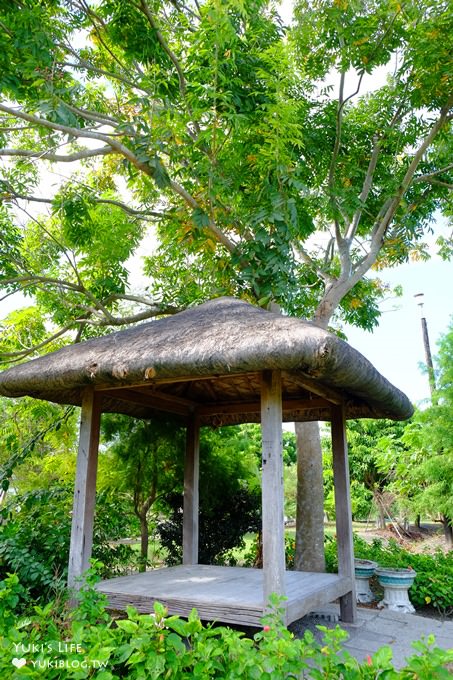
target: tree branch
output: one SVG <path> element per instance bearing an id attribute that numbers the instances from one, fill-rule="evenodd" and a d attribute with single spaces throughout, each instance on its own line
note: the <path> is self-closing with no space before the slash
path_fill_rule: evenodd
<path id="1" fill-rule="evenodd" d="M 294 248 L 301 258 L 303 262 L 313 269 L 317 274 L 327 284 L 332 283 L 334 279 L 326 272 L 320 268 L 316 262 L 300 244 L 295 244 Z"/>
<path id="2" fill-rule="evenodd" d="M 34 151 L 22 149 L 4 148 L 0 150 L 0 156 L 22 157 L 29 158 L 35 158 L 41 160 L 47 160 L 53 162 L 74 162 L 88 158 L 105 155 L 113 153 L 112 148 L 106 146 L 96 149 L 87 149 L 68 155 L 61 155 L 53 153 L 49 151 Z"/>
<path id="3" fill-rule="evenodd" d="M 103 141 L 128 160 L 138 169 L 148 176 L 153 177 L 153 172 L 149 165 L 144 161 L 140 161 L 130 149 L 118 141 L 105 134 L 92 132 L 51 122 L 47 120 L 19 110 L 15 110 L 0 103 L 0 110 L 8 114 L 49 129 L 59 131 L 75 137 L 95 139 L 99 141 Z M 208 228 L 218 242 L 222 243 L 230 252 L 236 251 L 236 246 L 217 226 L 211 218 L 209 218 Z M 180 185 L 176 182 L 171 180 L 169 185 L 174 192 L 181 197 L 193 208 L 200 208 L 198 202 Z"/>
<path id="4" fill-rule="evenodd" d="M 225 246 L 230 253 L 233 253 L 236 249 L 236 244 L 232 241 L 220 230 L 212 219 L 208 215 L 209 222 L 208 227 L 211 232 L 220 243 Z M 176 182 L 171 180 L 170 185 L 174 192 L 181 196 L 193 209 L 200 209 L 201 207 L 197 201 L 180 185 Z"/>
<path id="5" fill-rule="evenodd" d="M 171 49 L 160 30 L 151 12 L 146 0 L 139 0 L 138 8 L 145 16 L 154 31 L 160 45 L 175 67 L 178 75 L 180 93 L 186 104 L 187 110 L 190 116 L 193 117 L 193 113 L 190 106 L 187 101 L 187 91 L 186 80 L 181 66 L 178 59 L 175 54 Z M 199 134 L 200 130 L 198 123 L 196 121 L 192 121 L 194 127 L 197 134 Z"/>
<path id="6" fill-rule="evenodd" d="M 402 198 L 412 183 L 416 171 L 425 153 L 437 135 L 448 119 L 450 110 L 453 103 L 453 95 L 451 95 L 445 107 L 441 109 L 439 116 L 416 151 L 395 194 L 387 199 L 381 208 L 373 226 L 371 242 L 368 254 L 363 257 L 357 264 L 346 281 L 341 276 L 335 284 L 327 289 L 317 309 L 314 317 L 316 322 L 322 327 L 326 327 L 336 307 L 341 300 L 363 277 L 369 270 L 375 262 L 381 249 L 385 234 L 400 204 Z"/>
<path id="7" fill-rule="evenodd" d="M 153 211 L 144 211 L 132 208 L 118 200 L 112 199 L 95 198 L 95 204 L 104 204 L 116 206 L 122 210 L 127 214 L 138 219 L 149 219 L 153 217 L 160 218 L 165 218 L 166 214 Z M 4 195 L 0 194 L 0 199 L 15 199 L 48 204 L 52 204 L 55 200 L 52 198 L 45 198 L 16 193 L 11 187 Z"/>
<path id="8" fill-rule="evenodd" d="M 64 106 L 74 113 L 78 115 L 87 120 L 97 122 L 103 125 L 108 125 L 114 127 L 118 127 L 119 123 L 118 120 L 111 117 L 106 114 L 101 114 L 81 108 L 75 106 L 70 104 L 62 98 L 56 95 L 56 99 L 61 102 Z"/>
<path id="9" fill-rule="evenodd" d="M 350 243 L 355 236 L 357 229 L 358 228 L 365 204 L 372 186 L 372 182 L 379 155 L 381 149 L 379 139 L 375 138 L 371 156 L 368 167 L 363 184 L 362 190 L 359 196 L 359 200 L 360 204 L 355 213 L 346 235 L 346 240 Z"/>
<path id="10" fill-rule="evenodd" d="M 158 41 L 165 52 L 174 65 L 178 75 L 180 91 L 183 98 L 186 99 L 186 81 L 182 69 L 176 56 L 169 46 L 158 27 L 145 0 L 141 0 L 138 8 L 145 16 L 154 31 Z"/>
<path id="11" fill-rule="evenodd" d="M 419 182 L 428 181 L 432 178 L 449 171 L 453 169 L 453 163 L 452 163 L 442 168 L 432 172 L 421 175 L 418 176 L 414 178 L 414 183 Z"/>
<path id="12" fill-rule="evenodd" d="M 68 332 L 73 329 L 77 321 L 75 321 L 70 324 L 68 324 L 61 329 L 38 344 L 33 346 L 32 348 L 28 348 L 12 352 L 4 352 L 0 350 L 0 363 L 5 363 L 4 359 L 15 359 L 17 360 L 22 359 L 36 352 Z"/>

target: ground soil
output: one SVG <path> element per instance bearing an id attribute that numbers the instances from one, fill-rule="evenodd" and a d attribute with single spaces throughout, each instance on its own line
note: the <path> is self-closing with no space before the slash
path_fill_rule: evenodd
<path id="1" fill-rule="evenodd" d="M 404 549 L 414 553 L 423 553 L 421 552 L 433 553 L 439 549 L 447 553 L 447 546 L 444 537 L 441 525 L 437 524 L 422 524 L 420 528 L 410 525 L 408 531 L 404 532 L 399 526 L 396 530 L 391 523 L 384 529 L 378 529 L 372 525 L 354 526 L 354 532 L 369 542 L 376 538 L 381 539 L 384 544 L 391 539 L 396 540 Z"/>

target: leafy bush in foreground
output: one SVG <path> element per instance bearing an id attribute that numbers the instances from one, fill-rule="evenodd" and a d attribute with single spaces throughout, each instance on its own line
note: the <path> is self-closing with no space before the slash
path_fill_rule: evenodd
<path id="1" fill-rule="evenodd" d="M 105 598 L 89 586 L 80 593 L 78 607 L 70 614 L 61 614 L 52 602 L 45 607 L 35 607 L 27 618 L 19 618 L 15 611 L 24 593 L 16 575 L 10 575 L 0 586 L 0 676 L 5 680 L 15 680 L 26 677 L 53 680 L 95 678 L 99 680 L 138 680 L 168 678 L 176 680 L 217 678 L 227 680 L 281 680 L 289 678 L 329 678 L 405 680 L 414 679 L 433 680 L 451 677 L 445 665 L 453 661 L 453 651 L 447 652 L 434 647 L 434 637 L 414 645 L 419 653 L 408 659 L 405 669 L 398 671 L 392 668 L 390 648 L 383 648 L 361 664 L 339 647 L 348 635 L 339 628 L 332 631 L 323 628 L 325 639 L 323 645 L 318 644 L 311 633 L 306 632 L 303 639 L 295 639 L 281 623 L 277 598 L 273 603 L 273 612 L 263 619 L 263 627 L 252 639 L 237 631 L 224 627 L 203 626 L 194 610 L 186 621 L 176 616 L 169 616 L 162 605 L 156 603 L 153 614 L 139 615 L 132 607 L 127 610 L 127 618 L 115 620 L 105 611 Z M 92 573 L 88 580 L 92 585 Z"/>
<path id="2" fill-rule="evenodd" d="M 4 578 L 9 571 L 17 573 L 23 586 L 27 588 L 30 597 L 44 602 L 63 588 L 66 581 L 69 552 L 73 490 L 68 487 L 54 487 L 47 489 L 41 489 L 12 498 L 0 511 L 0 578 Z M 103 567 L 103 577 L 111 577 L 122 573 L 133 559 L 133 552 L 128 545 L 112 545 L 112 541 L 128 534 L 129 520 L 123 500 L 102 490 L 97 496 L 93 554 L 107 566 Z"/>

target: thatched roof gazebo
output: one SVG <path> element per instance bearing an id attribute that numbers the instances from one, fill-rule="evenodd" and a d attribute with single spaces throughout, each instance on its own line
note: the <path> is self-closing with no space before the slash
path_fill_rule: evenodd
<path id="1" fill-rule="evenodd" d="M 100 416 L 102 412 L 116 412 L 147 420 L 164 412 L 173 414 L 188 428 L 184 486 L 183 565 L 105 581 L 99 585 L 115 609 L 131 603 L 142 611 L 150 611 L 154 599 L 164 602 L 172 613 L 187 614 L 195 606 L 202 618 L 257 625 L 272 591 L 286 596 L 286 619 L 288 624 L 316 607 L 340 597 L 342 620 L 351 621 L 355 618 L 354 573 L 345 418 L 367 418 L 409 419 L 413 410 L 408 398 L 388 382 L 360 353 L 338 338 L 311 323 L 269 312 L 232 298 L 219 298 L 169 317 L 64 348 L 0 373 L 0 394 L 8 397 L 28 396 L 82 407 L 70 552 L 69 583 L 72 587 L 88 565 L 92 542 Z M 198 471 L 199 427 L 261 421 L 262 433 L 263 570 L 198 565 Z M 282 421 L 306 421 L 331 420 L 339 561 L 339 574 L 318 574 L 285 571 L 283 502 Z"/>

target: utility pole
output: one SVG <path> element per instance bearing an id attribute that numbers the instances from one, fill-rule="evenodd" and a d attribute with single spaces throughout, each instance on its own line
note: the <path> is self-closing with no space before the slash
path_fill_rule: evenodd
<path id="1" fill-rule="evenodd" d="M 424 293 L 419 293 L 413 296 L 417 299 L 417 305 L 420 307 L 422 332 L 425 354 L 426 363 L 428 371 L 428 376 L 432 403 L 435 403 L 435 399 L 434 395 L 436 388 L 435 376 L 431 352 L 430 347 L 427 323 L 423 310 L 424 300 Z"/>

